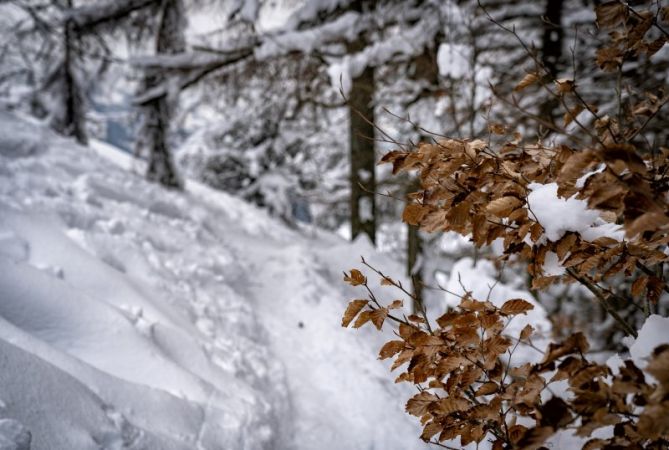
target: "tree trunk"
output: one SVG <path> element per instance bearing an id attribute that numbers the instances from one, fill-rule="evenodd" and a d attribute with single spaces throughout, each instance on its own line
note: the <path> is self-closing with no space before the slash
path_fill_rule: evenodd
<path id="1" fill-rule="evenodd" d="M 414 302 L 412 306 L 412 312 L 415 313 L 422 310 L 423 306 L 423 287 L 424 283 L 421 258 L 423 249 L 423 243 L 418 226 L 411 225 L 407 224 L 407 275 L 410 279 L 412 284 L 412 293 L 414 297 Z M 418 180 L 414 180 L 407 189 L 407 193 L 413 193 L 420 189 L 420 185 Z"/>
<path id="2" fill-rule="evenodd" d="M 564 0 L 547 0 L 543 23 L 543 30 L 541 54 L 541 59 L 543 64 L 550 73 L 553 78 L 558 78 L 559 72 L 559 66 L 563 56 L 563 43 L 564 31 L 562 27 L 562 13 Z M 559 101 L 553 97 L 540 104 L 540 116 L 552 122 L 559 116 Z"/>
<path id="3" fill-rule="evenodd" d="M 168 142 L 171 113 L 166 96 L 153 101 L 146 105 L 144 115 L 143 131 L 145 140 L 150 143 L 148 164 L 146 177 L 150 181 L 157 182 L 166 187 L 179 189 L 182 188 L 182 183 L 176 172 Z"/>
<path id="4" fill-rule="evenodd" d="M 53 126 L 60 132 L 65 135 L 74 137 L 81 145 L 87 145 L 88 141 L 87 134 L 85 128 L 85 114 L 83 102 L 83 96 L 76 76 L 75 67 L 76 45 L 78 38 L 78 33 L 71 20 L 66 20 L 64 24 L 63 43 L 64 47 L 64 51 L 62 71 L 63 95 L 64 109 L 59 116 L 55 118 Z M 72 4 L 72 0 L 66 0 L 66 7 L 71 10 Z"/>
<path id="5" fill-rule="evenodd" d="M 352 80 L 348 104 L 350 120 L 350 179 L 351 195 L 350 199 L 351 217 L 351 235 L 353 239 L 362 233 L 366 234 L 372 243 L 376 243 L 376 212 L 375 197 L 376 181 L 375 172 L 376 160 L 374 140 L 374 69 L 368 66 L 360 75 Z"/>
<path id="6" fill-rule="evenodd" d="M 412 312 L 417 313 L 423 309 L 423 289 L 424 285 L 423 270 L 423 241 L 418 226 L 406 224 L 406 275 L 411 280 L 413 299 Z M 424 89 L 419 96 L 426 98 L 433 96 L 436 90 L 441 87 L 437 54 L 438 44 L 446 39 L 441 32 L 436 35 L 433 46 L 426 46 L 423 53 L 414 58 L 410 72 L 410 79 L 422 84 L 426 83 L 434 89 Z M 418 176 L 411 178 L 407 184 L 405 194 L 408 195 L 421 190 L 421 185 Z M 432 142 L 435 137 L 414 126 L 414 131 L 418 136 L 419 142 Z M 470 135 L 474 135 L 473 127 L 474 123 L 474 105 L 475 89 L 472 89 L 470 123 Z M 477 56 L 474 51 L 473 57 Z"/>
<path id="7" fill-rule="evenodd" d="M 564 31 L 562 27 L 562 13 L 564 0 L 547 0 L 543 23 L 542 52 L 542 62 L 555 78 L 558 74 L 558 67 L 562 58 L 563 48 L 563 41 Z"/>
<path id="8" fill-rule="evenodd" d="M 167 95 L 153 100 L 142 106 L 142 122 L 140 127 L 136 151 L 139 155 L 148 152 L 147 179 L 161 184 L 166 187 L 178 189 L 182 188 L 182 182 L 177 174 L 169 146 L 170 123 L 177 99 Z M 184 14 L 182 0 L 163 0 L 161 7 L 161 16 L 156 41 L 156 52 L 169 54 L 178 53 L 185 49 L 183 20 Z M 166 80 L 160 69 L 148 70 L 144 77 L 142 89 L 145 91 L 159 85 Z"/>

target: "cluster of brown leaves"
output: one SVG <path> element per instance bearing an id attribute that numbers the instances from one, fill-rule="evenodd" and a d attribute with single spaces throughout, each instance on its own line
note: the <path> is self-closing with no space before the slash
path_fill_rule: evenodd
<path id="1" fill-rule="evenodd" d="M 661 22 L 668 22 L 669 16 L 669 7 L 663 7 L 659 11 L 645 10 L 638 12 L 629 7 L 627 3 L 620 1 L 608 1 L 596 7 L 597 24 L 601 29 L 610 30 L 610 43 L 597 51 L 597 64 L 605 71 L 617 71 L 622 65 L 624 60 L 641 55 L 650 57 L 659 51 L 666 43 L 668 39 L 666 34 L 660 33 L 652 34 L 653 26 Z"/>
<path id="2" fill-rule="evenodd" d="M 423 426 L 421 438 L 427 442 L 442 443 L 459 437 L 461 445 L 488 439 L 495 449 L 538 449 L 559 430 L 574 430 L 577 435 L 588 438 L 597 428 L 614 425 L 613 437 L 606 439 L 590 438 L 584 449 L 665 448 L 669 443 L 669 345 L 656 349 L 646 370 L 658 380 L 651 384 L 631 360 L 626 361 L 618 374 L 613 375 L 608 366 L 591 362 L 585 356 L 589 346 L 586 339 L 580 332 L 557 344 L 551 344 L 539 363 L 513 366 L 512 356 L 519 345 L 532 345 L 533 328 L 528 324 L 517 336 L 505 336 L 504 331 L 512 317 L 531 310 L 533 305 L 521 299 L 511 299 L 498 308 L 488 301 L 476 301 L 466 294 L 458 307 L 435 320 L 439 327 L 432 330 L 420 316 L 397 317 L 390 312 L 402 305 L 397 301 L 384 308 L 372 295 L 369 300 L 354 300 L 349 305 L 341 322 L 344 327 L 353 322 L 356 328 L 370 322 L 380 329 L 387 317 L 398 323 L 397 340 L 388 341 L 380 350 L 379 359 L 394 358 L 391 370 L 404 368 L 395 381 L 414 383 L 420 391 L 407 402 L 406 411 L 419 418 Z M 571 397 L 550 396 L 549 385 L 567 379 Z M 346 278 L 351 285 L 367 287 L 367 279 L 355 268 Z M 385 276 L 386 284 L 398 285 Z"/>
<path id="3" fill-rule="evenodd" d="M 597 282 L 623 272 L 630 277 L 640 266 L 644 271 L 634 289 L 633 296 L 647 295 L 654 302 L 666 285 L 655 273 L 655 268 L 667 260 L 667 255 L 660 250 L 669 242 L 669 205 L 666 200 L 669 149 L 663 149 L 660 154 L 640 156 L 631 144 L 610 144 L 578 150 L 564 145 L 549 147 L 538 145 L 522 145 L 516 141 L 505 142 L 496 152 L 484 141 L 445 140 L 434 144 L 422 144 L 414 152 L 395 151 L 385 155 L 383 162 L 393 163 L 395 171 L 419 170 L 423 190 L 412 195 L 414 201 L 406 206 L 402 219 L 410 224 L 419 225 L 424 231 L 453 231 L 470 236 L 477 246 L 488 245 L 497 238 L 503 238 L 506 257 L 517 255 L 532 261 L 530 268 L 534 288 L 542 288 L 554 282 L 553 277 L 544 277 L 542 269 L 547 252 L 555 252 L 563 265 L 575 274 Z M 605 237 L 589 242 L 576 233 L 570 232 L 554 243 L 543 238 L 543 227 L 536 219 L 527 203 L 528 185 L 533 182 L 545 184 L 557 181 L 560 194 L 566 197 L 577 195 L 588 202 L 589 207 L 598 210 L 605 221 L 624 224 L 628 239 L 621 242 Z M 576 181 L 590 172 L 582 188 L 576 188 Z"/>
<path id="4" fill-rule="evenodd" d="M 536 71 L 526 75 L 514 88 L 514 95 L 536 85 L 547 91 L 564 110 L 563 127 L 553 124 L 549 129 L 566 137 L 560 144 L 530 143 L 501 124 L 490 123 L 488 140 L 447 139 L 421 144 L 413 151 L 397 150 L 386 155 L 381 162 L 393 164 L 393 172 L 418 172 L 422 189 L 410 195 L 402 220 L 427 232 L 452 231 L 469 237 L 478 248 L 503 239 L 505 260 L 526 264 L 534 289 L 542 289 L 559 282 L 576 282 L 586 287 L 629 335 L 637 331 L 618 314 L 609 301 L 643 305 L 646 315 L 669 287 L 664 269 L 669 241 L 669 148 L 650 144 L 643 133 L 669 99 L 663 92 L 628 93 L 624 106 L 619 97 L 618 113 L 603 114 L 581 94 L 577 80 L 554 79 L 538 62 Z M 589 346 L 584 334 L 577 333 L 543 351 L 533 345 L 530 325 L 515 337 L 503 333 L 509 321 L 533 307 L 521 299 L 511 299 L 500 307 L 464 295 L 459 306 L 438 318 L 434 329 L 424 313 L 400 317 L 401 300 L 383 306 L 372 293 L 362 272 L 354 270 L 344 279 L 352 285 L 365 287 L 369 298 L 351 301 L 341 325 L 359 327 L 371 322 L 378 330 L 389 320 L 397 324 L 397 339 L 387 343 L 380 351 L 380 359 L 393 358 L 392 370 L 404 368 L 395 381 L 415 383 L 420 392 L 407 402 L 407 411 L 421 419 L 423 440 L 439 444 L 458 437 L 462 445 L 488 439 L 495 449 L 540 448 L 556 431 L 568 429 L 588 439 L 597 428 L 613 426 L 613 436 L 607 439 L 591 438 L 585 449 L 669 448 L 669 345 L 656 348 L 644 372 L 627 360 L 615 375 L 608 366 L 591 361 L 586 355 Z M 608 43 L 597 52 L 596 63 L 605 71 L 617 71 L 622 79 L 624 61 L 652 58 L 667 42 L 668 34 L 661 25 L 669 22 L 669 7 L 638 11 L 621 1 L 607 1 L 596 7 L 597 25 L 609 35 Z M 604 237 L 590 241 L 576 232 L 567 232 L 556 241 L 550 241 L 528 202 L 531 184 L 557 184 L 560 197 L 581 199 L 605 221 L 624 228 L 625 240 Z M 543 353 L 542 361 L 514 366 L 512 356 L 519 345 L 527 345 Z M 547 275 L 544 267 L 548 253 L 555 253 L 566 274 L 558 277 Z M 568 383 L 570 395 L 553 396 L 548 386 L 559 381 Z M 378 272 L 385 284 L 394 286 L 410 296 L 400 284 Z"/>
<path id="5" fill-rule="evenodd" d="M 630 297 L 656 302 L 663 290 L 669 291 L 661 276 L 661 266 L 669 259 L 663 250 L 669 242 L 669 147 L 648 149 L 640 144 L 643 130 L 669 100 L 669 95 L 645 93 L 623 114 L 613 117 L 598 114 L 597 107 L 585 101 L 573 79 L 555 79 L 551 92 L 565 109 L 565 126 L 573 121 L 578 124 L 578 142 L 588 141 L 579 146 L 526 143 L 518 133 L 511 133 L 501 124 L 491 124 L 489 140 L 448 139 L 421 144 L 413 151 L 396 150 L 385 155 L 381 162 L 393 164 L 393 172 L 417 171 L 423 188 L 410 196 L 412 202 L 404 209 L 403 220 L 428 232 L 453 231 L 469 237 L 480 247 L 502 237 L 507 258 L 516 255 L 530 262 L 529 271 L 533 278 L 533 288 L 541 289 L 556 281 L 553 277 L 544 275 L 543 267 L 547 252 L 556 253 L 562 265 L 568 269 L 567 281 L 579 281 L 593 285 L 621 274 L 636 279 Z M 625 226 L 626 239 L 622 242 L 606 237 L 589 242 L 571 231 L 555 242 L 545 240 L 542 226 L 532 212 L 527 200 L 530 183 L 549 184 L 558 183 L 560 195 L 566 198 L 573 196 L 586 200 L 589 207 L 598 211 L 604 221 Z M 622 39 L 631 50 L 639 51 L 640 43 L 659 18 L 649 11 L 637 13 L 621 2 L 607 2 L 596 8 L 600 26 L 610 28 L 615 43 Z M 546 78 L 546 74 L 530 73 L 514 89 L 519 91 Z M 584 126 L 576 117 L 586 110 L 595 126 Z"/>

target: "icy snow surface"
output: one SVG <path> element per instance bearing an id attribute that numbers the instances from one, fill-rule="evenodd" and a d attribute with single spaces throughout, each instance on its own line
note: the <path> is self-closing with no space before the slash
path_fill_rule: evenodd
<path id="1" fill-rule="evenodd" d="M 418 425 L 402 411 L 404 402 L 413 391 L 407 386 L 395 385 L 386 365 L 376 359 L 378 349 L 387 337 L 371 329 L 347 330 L 340 327 L 341 313 L 354 294 L 341 281 L 342 271 L 355 266 L 361 254 L 389 274 L 402 274 L 401 267 L 376 254 L 367 242 L 347 243 L 332 235 L 312 230 L 309 236 L 288 229 L 261 211 L 227 195 L 190 182 L 185 193 L 169 192 L 145 182 L 132 168 L 136 165 L 128 156 L 98 142 L 91 148 L 81 148 L 38 125 L 0 110 L 0 447 L 23 448 L 30 439 L 33 449 L 363 449 L 420 449 Z"/>

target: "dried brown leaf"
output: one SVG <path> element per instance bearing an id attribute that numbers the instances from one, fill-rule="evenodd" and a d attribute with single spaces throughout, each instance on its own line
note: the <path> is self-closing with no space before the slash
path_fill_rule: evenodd
<path id="1" fill-rule="evenodd" d="M 420 437 L 423 441 L 428 442 L 432 439 L 433 436 L 441 432 L 443 428 L 443 425 L 433 421 L 426 424 Z"/>
<path id="2" fill-rule="evenodd" d="M 362 285 L 366 283 L 366 277 L 357 269 L 352 269 L 349 274 L 344 274 L 344 281 L 349 283 L 350 285 L 355 286 Z"/>
<path id="3" fill-rule="evenodd" d="M 632 284 L 631 288 L 631 292 L 632 296 L 637 297 L 641 296 L 645 290 L 649 280 L 649 276 L 639 276 Z"/>
<path id="4" fill-rule="evenodd" d="M 513 299 L 505 302 L 502 306 L 500 311 L 504 314 L 509 315 L 514 315 L 523 314 L 529 311 L 534 309 L 534 306 L 526 300 L 518 299 Z"/>
<path id="5" fill-rule="evenodd" d="M 499 387 L 496 382 L 489 382 L 482 384 L 475 392 L 475 396 L 489 395 L 494 393 L 498 391 Z"/>
<path id="6" fill-rule="evenodd" d="M 608 1 L 599 5 L 595 8 L 597 25 L 601 28 L 606 29 L 614 28 L 624 22 L 628 16 L 628 10 L 626 5 L 620 1 Z"/>
<path id="7" fill-rule="evenodd" d="M 518 208 L 524 204 L 524 202 L 518 198 L 513 196 L 505 196 L 492 201 L 487 205 L 486 210 L 489 213 L 495 216 L 503 218 L 508 216 L 517 208 Z"/>
<path id="8" fill-rule="evenodd" d="M 421 224 L 421 222 L 426 215 L 430 212 L 430 208 L 419 204 L 412 203 L 406 205 L 402 216 L 402 220 L 407 224 L 416 226 Z"/>
<path id="9" fill-rule="evenodd" d="M 405 342 L 400 340 L 394 340 L 386 343 L 381 349 L 379 353 L 379 359 L 386 359 L 394 356 L 403 350 L 405 346 Z"/>
<path id="10" fill-rule="evenodd" d="M 395 309 L 399 309 L 403 307 L 403 301 L 401 300 L 395 300 L 389 304 L 387 308 L 390 310 Z"/>
<path id="11" fill-rule="evenodd" d="M 420 417 L 424 415 L 428 412 L 428 409 L 432 403 L 436 402 L 440 399 L 435 395 L 426 391 L 424 391 L 417 394 L 408 401 L 405 408 L 408 413 L 417 417 Z"/>
<path id="12" fill-rule="evenodd" d="M 534 73 L 527 73 L 523 78 L 514 88 L 514 91 L 519 92 L 523 90 L 529 86 L 535 83 L 539 80 L 539 78 L 538 74 Z"/>
<path id="13" fill-rule="evenodd" d="M 383 324 L 388 315 L 388 308 L 380 308 L 371 312 L 370 319 L 377 329 L 381 330 Z"/>
<path id="14" fill-rule="evenodd" d="M 522 329 L 519 337 L 521 341 L 526 340 L 532 335 L 535 330 L 532 326 L 528 324 Z"/>
<path id="15" fill-rule="evenodd" d="M 358 314 L 367 304 L 368 300 L 357 299 L 359 300 L 354 300 L 349 303 L 345 312 L 342 319 L 342 327 L 347 327 L 351 322 Z"/>
<path id="16" fill-rule="evenodd" d="M 369 321 L 371 320 L 372 316 L 372 311 L 367 310 L 359 314 L 356 320 L 353 325 L 353 328 L 359 328 L 361 327 Z"/>
<path id="17" fill-rule="evenodd" d="M 567 93 L 573 92 L 575 86 L 574 79 L 560 78 L 555 81 L 557 88 L 557 92 L 559 95 L 563 95 Z"/>

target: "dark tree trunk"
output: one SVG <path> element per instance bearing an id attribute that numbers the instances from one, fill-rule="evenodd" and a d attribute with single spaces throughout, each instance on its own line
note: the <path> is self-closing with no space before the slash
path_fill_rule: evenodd
<path id="1" fill-rule="evenodd" d="M 372 242 L 376 243 L 376 214 L 375 195 L 376 183 L 375 172 L 376 160 L 374 140 L 374 98 L 374 69 L 368 66 L 360 76 L 353 79 L 349 97 L 350 131 L 350 141 L 351 233 L 353 238 L 362 233 L 366 234 Z"/>
<path id="2" fill-rule="evenodd" d="M 147 179 L 161 184 L 166 187 L 178 189 L 182 188 L 182 182 L 178 176 L 175 168 L 169 144 L 169 136 L 171 120 L 176 100 L 168 95 L 158 98 L 142 105 L 142 121 L 139 133 L 136 150 L 138 154 L 148 153 Z M 156 52 L 169 54 L 182 52 L 185 48 L 182 22 L 184 14 L 182 0 L 163 0 L 161 7 L 161 16 L 156 41 Z M 165 82 L 165 77 L 158 68 L 147 72 L 143 81 L 143 90 L 148 90 Z"/>
<path id="3" fill-rule="evenodd" d="M 375 88 L 374 71 L 373 67 L 366 67 L 361 74 L 351 80 L 351 89 L 348 95 L 348 102 L 350 130 L 350 211 L 351 233 L 352 239 L 363 233 L 367 235 L 372 243 L 376 244 L 376 204 L 375 200 L 376 180 L 375 173 L 376 161 L 374 137 L 374 94 Z M 350 6 L 351 10 L 361 13 L 373 7 L 373 2 L 366 0 L 356 0 Z M 363 35 L 358 40 L 348 44 L 348 53 L 356 53 L 363 50 L 367 44 Z"/>
<path id="4" fill-rule="evenodd" d="M 406 252 L 406 275 L 411 280 L 414 303 L 412 307 L 414 313 L 423 310 L 423 292 L 424 282 L 422 266 L 423 242 L 418 226 L 406 224 L 407 241 Z M 440 79 L 437 55 L 438 42 L 443 41 L 441 33 L 435 38 L 435 45 L 431 47 L 426 47 L 422 54 L 413 59 L 411 70 L 413 80 L 427 82 L 429 86 L 437 88 L 440 84 Z M 419 179 L 414 177 L 407 185 L 406 195 L 419 191 L 421 187 Z M 420 142 L 432 142 L 434 138 L 417 127 L 414 131 L 418 133 Z M 435 94 L 430 90 L 425 90 L 419 95 L 427 97 Z"/>
<path id="5" fill-rule="evenodd" d="M 83 102 L 83 95 L 76 76 L 75 68 L 76 46 L 78 39 L 78 33 L 72 21 L 66 20 L 64 26 L 63 42 L 64 48 L 62 74 L 64 111 L 55 118 L 54 127 L 60 132 L 68 136 L 73 136 L 81 145 L 87 145 L 88 141 L 87 134 L 85 128 L 85 112 Z M 66 0 L 66 6 L 69 10 L 72 6 L 71 0 Z"/>
<path id="6" fill-rule="evenodd" d="M 564 31 L 562 27 L 562 13 L 564 0 L 547 0 L 543 23 L 543 30 L 541 54 L 541 59 L 543 64 L 550 73 L 553 78 L 558 78 L 563 55 L 563 43 Z M 559 101 L 552 97 L 541 104 L 540 111 L 540 115 L 550 121 L 554 121 L 558 115 L 559 107 Z"/>
<path id="7" fill-rule="evenodd" d="M 562 16 L 564 0 L 547 0 L 543 23 L 542 52 L 542 62 L 554 77 L 558 76 L 559 65 L 562 60 L 564 31 L 562 27 Z"/>
<path id="8" fill-rule="evenodd" d="M 169 105 L 166 97 L 162 97 L 147 104 L 144 120 L 143 129 L 147 141 L 151 143 L 147 171 L 147 180 L 157 182 L 164 186 L 178 189 L 182 187 L 182 183 L 176 172 L 170 149 L 168 140 L 171 114 Z"/>
<path id="9" fill-rule="evenodd" d="M 414 303 L 411 310 L 415 313 L 422 310 L 423 306 L 423 291 L 424 279 L 420 259 L 422 255 L 423 247 L 423 243 L 418 226 L 411 225 L 407 224 L 407 275 L 410 279 L 412 284 L 412 293 L 414 296 Z M 417 179 L 409 185 L 407 192 L 412 193 L 417 191 L 421 188 Z"/>

